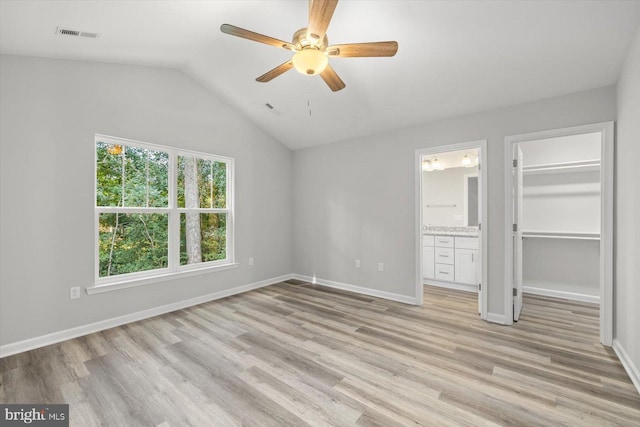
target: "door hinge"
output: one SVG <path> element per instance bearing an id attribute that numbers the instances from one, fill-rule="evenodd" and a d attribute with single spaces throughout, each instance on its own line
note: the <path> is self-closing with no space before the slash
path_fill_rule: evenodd
<path id="1" fill-rule="evenodd" d="M 481 291 L 482 291 L 482 285 L 480 282 L 478 285 L 478 290 Z"/>
<path id="2" fill-rule="evenodd" d="M 513 224 L 513 231 L 516 232 L 518 231 L 518 226 L 517 224 Z"/>
<path id="3" fill-rule="evenodd" d="M 478 226 L 478 231 L 481 231 L 482 229 L 481 223 L 479 223 Z"/>
<path id="4" fill-rule="evenodd" d="M 513 296 L 516 297 L 518 296 L 518 290 L 517 288 L 513 288 Z"/>
<path id="5" fill-rule="evenodd" d="M 513 159 L 513 166 L 515 169 L 518 165 L 518 161 L 517 159 Z"/>
<path id="6" fill-rule="evenodd" d="M 478 168 L 479 172 L 481 169 L 481 165 L 482 164 L 478 163 Z"/>

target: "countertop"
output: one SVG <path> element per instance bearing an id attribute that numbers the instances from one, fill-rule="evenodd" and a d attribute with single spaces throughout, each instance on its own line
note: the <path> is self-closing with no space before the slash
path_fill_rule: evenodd
<path id="1" fill-rule="evenodd" d="M 443 226 L 428 226 L 423 229 L 423 235 L 435 235 L 446 236 L 469 237 L 478 237 L 478 227 L 465 227 Z"/>

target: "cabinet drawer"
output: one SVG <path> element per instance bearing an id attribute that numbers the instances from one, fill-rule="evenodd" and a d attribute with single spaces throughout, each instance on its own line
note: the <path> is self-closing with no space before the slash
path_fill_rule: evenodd
<path id="1" fill-rule="evenodd" d="M 436 247 L 435 250 L 435 262 L 445 264 L 454 264 L 454 251 L 452 248 L 448 248 Z"/>
<path id="2" fill-rule="evenodd" d="M 434 236 L 430 235 L 423 235 L 422 240 L 423 246 L 428 246 L 433 247 L 434 245 Z"/>
<path id="3" fill-rule="evenodd" d="M 435 278 L 438 280 L 449 281 L 454 282 L 454 266 L 447 264 L 441 264 L 435 263 Z"/>
<path id="4" fill-rule="evenodd" d="M 480 239 L 473 237 L 455 237 L 455 248 L 464 249 L 473 249 L 477 250 L 478 248 L 478 240 Z"/>
<path id="5" fill-rule="evenodd" d="M 435 236 L 435 246 L 438 247 L 454 247 L 454 238 L 450 236 Z"/>

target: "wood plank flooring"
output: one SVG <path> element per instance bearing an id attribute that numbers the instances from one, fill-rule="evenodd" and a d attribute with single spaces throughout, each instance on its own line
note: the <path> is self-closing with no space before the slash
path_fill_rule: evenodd
<path id="1" fill-rule="evenodd" d="M 612 350 L 598 344 L 598 306 L 527 295 L 520 322 L 512 327 L 490 324 L 478 319 L 476 295 L 426 286 L 424 307 L 416 307 L 297 282 L 287 282 L 5 358 L 0 360 L 0 403 L 69 403 L 73 426 L 295 426 L 498 425 L 531 426 L 574 425 L 579 426 L 640 425 L 640 398 Z"/>

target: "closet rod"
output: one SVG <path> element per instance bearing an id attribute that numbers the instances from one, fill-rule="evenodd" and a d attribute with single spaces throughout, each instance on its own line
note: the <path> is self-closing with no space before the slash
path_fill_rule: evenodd
<path id="1" fill-rule="evenodd" d="M 523 231 L 523 238 L 532 238 L 555 239 L 580 240 L 591 240 L 596 241 L 600 240 L 600 233 L 590 233 L 568 232 L 545 232 L 527 231 Z"/>
<path id="2" fill-rule="evenodd" d="M 538 174 L 560 172 L 568 172 L 591 171 L 600 170 L 600 160 L 594 159 L 596 160 L 575 161 L 571 162 L 542 164 L 525 166 L 523 168 L 523 172 L 529 174 Z"/>
<path id="3" fill-rule="evenodd" d="M 427 204 L 426 207 L 429 208 L 454 208 L 458 206 L 455 204 Z"/>

